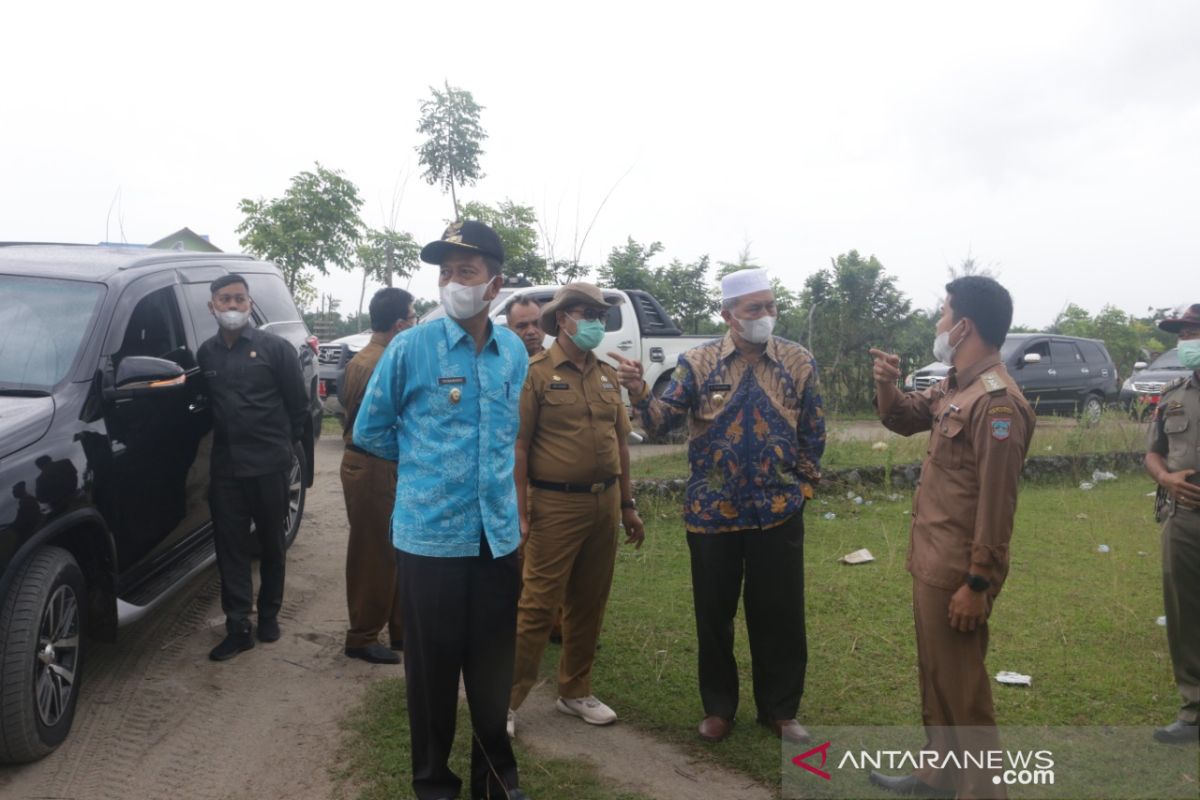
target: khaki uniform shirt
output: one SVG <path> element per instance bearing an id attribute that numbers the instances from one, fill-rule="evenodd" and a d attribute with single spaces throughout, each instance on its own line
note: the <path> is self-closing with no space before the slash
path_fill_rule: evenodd
<path id="1" fill-rule="evenodd" d="M 346 444 L 352 444 L 352 434 L 355 421 L 364 396 L 366 387 L 378 363 L 390 341 L 385 333 L 374 332 L 369 342 L 349 363 L 344 370 L 342 384 L 339 390 L 339 401 L 343 407 L 345 416 L 343 439 Z"/>
<path id="2" fill-rule="evenodd" d="M 1168 471 L 1174 472 L 1191 469 L 1200 469 L 1200 384 L 1194 375 L 1174 381 L 1163 390 L 1148 432 L 1147 450 L 1165 458 Z"/>
<path id="3" fill-rule="evenodd" d="M 579 371 L 556 341 L 549 349 L 531 357 L 520 401 L 520 438 L 528 442 L 528 475 L 531 479 L 563 483 L 590 484 L 605 481 L 620 474 L 619 443 L 625 441 L 632 427 L 621 398 L 616 370 L 589 353 L 583 371 Z"/>
<path id="4" fill-rule="evenodd" d="M 886 428 L 903 435 L 932 430 L 914 502 L 907 568 L 916 579 L 941 589 L 954 590 L 963 585 L 972 565 L 991 568 L 993 596 L 998 593 L 1008 572 L 1009 552 L 1020 474 L 1035 426 L 1035 414 L 998 358 L 990 358 L 961 371 L 951 370 L 946 379 L 920 392 L 905 393 L 896 403 L 877 409 Z"/>

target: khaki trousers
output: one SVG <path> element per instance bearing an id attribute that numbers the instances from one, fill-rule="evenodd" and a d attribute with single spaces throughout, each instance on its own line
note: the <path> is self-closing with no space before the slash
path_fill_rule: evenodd
<path id="1" fill-rule="evenodd" d="M 1180 721 L 1194 725 L 1200 716 L 1200 512 L 1176 508 L 1167 518 L 1162 528 L 1163 589 L 1168 641 L 1175 679 L 1183 701 L 1177 717 Z"/>
<path id="2" fill-rule="evenodd" d="M 558 692 L 561 697 L 576 698 L 591 695 L 590 676 L 613 575 L 620 515 L 620 487 L 616 482 L 601 494 L 567 493 L 529 488 L 530 530 L 524 549 L 523 586 L 518 607 L 516 652 L 510 708 L 518 709 L 536 681 L 538 671 L 557 610 L 562 607 L 562 648 L 558 672 Z"/>
<path id="3" fill-rule="evenodd" d="M 382 629 L 386 626 L 392 641 L 403 641 L 403 627 L 394 549 L 391 534 L 391 519 L 393 512 L 397 476 L 395 463 L 349 449 L 344 452 L 340 472 L 350 529 L 346 557 L 346 586 L 349 620 L 345 648 L 359 648 L 377 643 Z"/>
<path id="4" fill-rule="evenodd" d="M 988 641 L 987 622 L 972 632 L 961 633 L 949 625 L 949 606 L 953 591 L 935 587 L 913 579 L 913 604 L 916 632 L 922 713 L 928 739 L 926 749 L 941 753 L 1000 749 L 990 683 L 985 664 Z M 914 773 L 919 780 L 940 790 L 955 791 L 958 798 L 1006 798 L 1005 786 L 993 784 L 992 773 L 972 768 L 960 770 L 950 768 L 937 770 L 923 769 Z"/>

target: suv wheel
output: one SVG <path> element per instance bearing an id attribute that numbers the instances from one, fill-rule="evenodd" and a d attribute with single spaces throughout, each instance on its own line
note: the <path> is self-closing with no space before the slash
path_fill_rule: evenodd
<path id="1" fill-rule="evenodd" d="M 82 677 L 85 587 L 84 576 L 72 554 L 58 546 L 42 548 L 20 569 L 0 610 L 0 748 L 0 761 L 11 763 L 33 761 L 51 752 L 66 738 L 72 723 Z"/>
<path id="2" fill-rule="evenodd" d="M 1095 425 L 1099 422 L 1104 409 L 1103 399 L 1094 394 L 1088 396 L 1084 401 L 1081 412 L 1081 419 L 1084 425 L 1089 426 Z"/>
<path id="3" fill-rule="evenodd" d="M 284 529 L 286 546 L 290 548 L 298 533 L 304 509 L 306 494 L 304 465 L 306 461 L 306 456 L 302 447 L 298 444 L 293 446 L 292 461 L 288 475 L 288 498 Z"/>

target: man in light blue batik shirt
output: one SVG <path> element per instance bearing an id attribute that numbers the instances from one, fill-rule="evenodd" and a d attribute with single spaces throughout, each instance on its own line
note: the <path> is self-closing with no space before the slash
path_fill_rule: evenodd
<path id="1" fill-rule="evenodd" d="M 470 796 L 527 799 L 518 787 L 517 765 L 505 727 L 513 667 L 519 579 L 517 548 L 520 538 L 513 473 L 515 441 L 519 424 L 519 398 L 529 364 L 525 346 L 513 332 L 493 325 L 487 313 L 502 284 L 503 249 L 497 234 L 479 221 L 457 222 L 421 251 L 422 260 L 440 266 L 439 288 L 445 316 L 396 335 L 382 357 L 367 388 L 353 431 L 354 444 L 381 458 L 397 461 L 398 481 L 391 529 L 402 592 L 406 686 L 412 746 L 413 788 L 419 800 L 457 798 L 463 781 L 449 769 L 448 760 L 454 736 L 460 673 L 466 689 L 473 725 Z"/>

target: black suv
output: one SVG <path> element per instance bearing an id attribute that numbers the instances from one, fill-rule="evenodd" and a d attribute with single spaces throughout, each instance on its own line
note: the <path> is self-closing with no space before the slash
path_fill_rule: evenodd
<path id="1" fill-rule="evenodd" d="M 1009 334 L 999 354 L 1007 369 L 1038 414 L 1080 415 L 1086 420 L 1095 421 L 1106 406 L 1117 401 L 1120 386 L 1115 365 L 1103 341 L 1050 334 L 1022 334 Z M 914 372 L 907 382 L 910 389 L 923 389 L 946 376 L 948 366 L 939 362 L 934 362 Z"/>
<path id="2" fill-rule="evenodd" d="M 245 256 L 92 246 L 0 244 L 0 762 L 30 761 L 51 752 L 68 735 L 80 690 L 87 636 L 111 640 L 119 627 L 139 619 L 215 559 L 207 499 L 213 423 L 204 378 L 194 361 L 198 345 L 218 330 L 207 305 L 213 278 L 235 271 L 246 276 L 254 303 L 253 322 L 295 344 L 312 400 L 312 415 L 293 460 L 287 530 L 289 543 L 296 535 L 313 472 L 313 444 L 321 429 L 315 358 L 317 344 L 299 315 L 277 267 Z"/>

